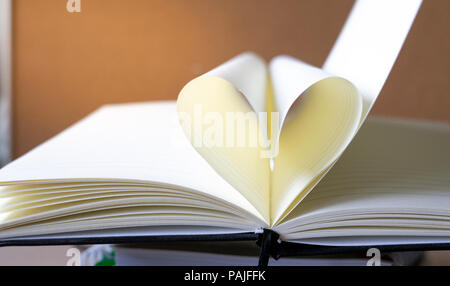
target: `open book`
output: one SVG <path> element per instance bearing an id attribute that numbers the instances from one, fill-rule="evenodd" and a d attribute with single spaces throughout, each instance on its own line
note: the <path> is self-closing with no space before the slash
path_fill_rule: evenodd
<path id="1" fill-rule="evenodd" d="M 0 239 L 27 237 L 74 236 L 133 234 L 160 235 L 189 235 L 259 233 L 263 229 L 272 229 L 285 241 L 330 245 L 361 245 L 367 243 L 421 243 L 450 241 L 450 129 L 446 125 L 374 119 L 363 124 L 394 62 L 421 1 L 362 1 L 358 2 L 323 69 L 316 68 L 288 56 L 275 57 L 268 65 L 256 54 L 246 53 L 236 57 L 187 84 L 181 91 L 177 102 L 158 102 L 106 106 L 0 170 Z M 229 113 L 242 115 L 249 128 L 221 128 Z M 377 23 L 379 16 L 377 12 L 388 7 L 397 13 L 384 14 L 383 24 Z M 360 26 L 369 28 L 370 37 L 365 37 Z"/>
<path id="2" fill-rule="evenodd" d="M 278 189 L 288 195 L 295 191 L 297 196 L 292 203 L 283 205 L 281 200 L 275 203 L 274 186 L 263 188 L 276 171 L 277 162 L 273 171 L 254 179 L 262 188 L 243 190 L 234 177 L 224 178 L 193 148 L 177 122 L 176 102 L 160 102 L 110 106 L 104 107 L 79 123 L 7 166 L 0 172 L 1 190 L 1 211 L 0 238 L 61 234 L 81 231 L 108 230 L 143 227 L 141 232 L 158 235 L 183 234 L 187 235 L 256 232 L 261 228 L 272 228 L 281 235 L 282 240 L 314 243 L 339 244 L 372 242 L 376 239 L 392 242 L 431 241 L 450 237 L 450 180 L 448 175 L 450 158 L 450 128 L 442 125 L 380 119 L 368 120 L 349 148 L 320 183 L 312 188 L 325 172 L 321 171 L 302 189 Z"/>

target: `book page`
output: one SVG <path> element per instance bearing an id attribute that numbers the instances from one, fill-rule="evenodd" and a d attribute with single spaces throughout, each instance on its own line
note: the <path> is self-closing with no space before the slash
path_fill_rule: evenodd
<path id="1" fill-rule="evenodd" d="M 334 237 L 342 237 L 335 243 L 359 243 L 366 237 L 379 237 L 383 243 L 408 243 L 414 239 L 404 240 L 405 236 L 416 237 L 418 241 L 424 242 L 428 236 L 431 242 L 436 239 L 442 241 L 444 237 L 450 238 L 450 127 L 446 124 L 375 118 L 369 118 L 349 147 L 328 174 L 304 200 L 275 228 L 288 240 L 306 239 L 312 241 L 329 241 Z"/>
<path id="2" fill-rule="evenodd" d="M 323 67 L 326 72 L 345 78 L 354 84 L 363 97 L 363 117 L 366 117 L 376 100 L 396 60 L 423 0 L 358 0 L 355 4 L 344 26 Z"/>
<path id="3" fill-rule="evenodd" d="M 334 76 L 321 69 L 308 64 L 297 59 L 286 55 L 280 55 L 275 57 L 270 61 L 269 66 L 270 76 L 273 88 L 273 94 L 274 110 L 278 111 L 280 116 L 279 125 L 279 129 L 280 131 L 285 120 L 289 112 L 296 101 L 309 87 L 322 80 Z M 276 134 L 277 138 L 280 134 Z"/>
<path id="4" fill-rule="evenodd" d="M 266 148 L 267 125 L 260 121 L 257 113 L 266 111 L 266 83 L 267 71 L 264 62 L 258 57 L 249 53 L 245 53 L 234 58 L 210 72 L 191 81 L 180 92 L 177 102 L 180 120 L 184 130 L 191 143 L 203 158 L 226 180 L 247 198 L 269 223 L 270 173 L 269 159 Z"/>
<path id="5" fill-rule="evenodd" d="M 363 124 L 365 119 L 368 114 L 387 78 L 413 22 L 422 0 L 398 0 L 394 1 L 388 0 L 375 1 L 367 0 L 358 0 L 355 4 L 349 17 L 324 66 L 323 71 L 309 68 L 311 77 L 305 74 L 302 79 L 308 80 L 314 76 L 320 80 L 322 71 L 324 77 L 328 74 L 341 77 L 351 82 L 356 88 L 362 99 L 362 111 L 359 126 Z M 275 221 L 287 215 L 314 187 L 327 173 L 335 162 L 328 162 L 326 168 L 321 169 L 320 173 L 314 172 L 310 173 L 311 180 L 303 179 L 303 183 L 289 187 L 292 191 L 284 191 L 285 187 L 280 188 L 290 196 L 290 203 L 288 207 L 289 198 L 285 201 L 275 217 Z M 285 167 L 281 173 L 296 172 L 286 164 L 282 163 L 278 164 Z M 292 94 L 284 105 L 289 106 L 296 94 Z M 283 133 L 280 139 L 280 154 L 284 154 L 281 144 Z M 303 68 L 297 67 L 297 71 L 308 70 L 308 66 Z M 344 140 L 343 145 L 339 145 L 344 148 L 350 141 Z M 302 89 L 307 87 L 307 83 L 298 85 Z M 274 78 L 274 89 L 277 90 L 277 83 Z M 292 85 L 285 82 L 279 86 L 287 86 Z M 298 139 L 300 142 L 302 134 L 298 132 Z M 327 127 L 333 129 L 333 121 Z M 277 175 L 278 171 L 274 171 L 274 179 Z M 278 72 L 273 72 L 272 77 L 276 76 Z M 328 157 L 337 160 L 338 156 Z M 341 153 L 341 147 L 335 155 Z M 290 141 L 295 143 L 295 137 Z M 306 178 L 303 174 L 299 178 Z M 285 88 L 287 93 L 290 88 Z M 275 91 L 275 97 L 279 96 Z M 286 136 L 291 132 L 285 132 Z M 276 190 L 273 194 L 280 192 Z M 323 116 L 327 116 L 324 112 Z"/>
<path id="6" fill-rule="evenodd" d="M 235 88 L 241 92 L 249 102 L 255 112 L 262 112 L 266 111 L 266 95 L 267 68 L 265 61 L 256 54 L 249 52 L 245 52 L 229 60 L 203 75 L 204 76 L 214 76 L 222 78 L 233 84 Z"/>
<path id="7" fill-rule="evenodd" d="M 274 166 L 272 174 L 271 205 L 272 224 L 276 223 L 290 208 L 293 202 L 307 195 L 307 192 L 302 192 L 313 180 L 327 169 L 342 153 L 355 134 L 360 123 L 362 106 L 361 98 L 352 84 L 344 79 L 332 76 L 319 69 L 287 56 L 274 58 L 270 65 L 274 91 L 275 105 L 281 116 L 281 124 L 279 136 L 279 154 L 274 159 Z"/>
<path id="8" fill-rule="evenodd" d="M 185 136 L 178 121 L 175 102 L 155 102 L 106 106 L 81 121 L 7 166 L 0 171 L 0 203 L 2 224 L 15 222 L 23 216 L 38 218 L 38 215 L 60 215 L 70 207 L 73 212 L 83 211 L 89 201 L 92 207 L 99 208 L 116 203 L 122 207 L 132 204 L 159 204 L 164 203 L 182 208 L 188 206 L 207 207 L 212 210 L 219 208 L 222 204 L 232 218 L 233 213 L 247 216 L 253 227 L 266 225 L 265 220 L 255 207 L 238 191 L 213 170 L 209 164 L 197 153 Z M 12 214 L 4 208 L 15 204 L 16 211 Z M 121 200 L 120 204 L 113 200 L 111 192 L 116 192 L 117 199 Z M 190 201 L 183 201 L 182 194 L 190 198 Z M 129 215 L 129 210 L 123 209 L 122 215 Z M 186 215 L 193 212 L 186 208 Z M 216 206 L 206 205 L 208 201 Z M 156 219 L 154 223 L 162 223 Z M 181 211 L 178 217 L 183 216 Z"/>
<path id="9" fill-rule="evenodd" d="M 124 237 L 132 238 L 141 237 L 150 237 L 177 236 L 208 235 L 230 235 L 248 233 L 248 232 L 241 229 L 233 228 L 208 227 L 202 226 L 193 226 L 171 225 L 169 226 L 158 226 L 136 227 L 128 227 L 113 229 L 99 229 L 87 231 L 81 231 L 77 232 L 73 231 L 64 233 L 28 236 L 17 238 L 10 238 L 0 241 L 0 246 L 7 246 L 18 241 L 25 242 L 48 241 L 56 241 L 60 242 L 65 240 L 69 240 L 73 241 L 78 240 L 83 240 L 95 238 L 106 239 Z"/>

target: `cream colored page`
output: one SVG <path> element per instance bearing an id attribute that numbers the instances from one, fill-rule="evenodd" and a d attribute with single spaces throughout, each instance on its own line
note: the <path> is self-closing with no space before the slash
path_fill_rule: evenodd
<path id="1" fill-rule="evenodd" d="M 178 99 L 178 109 L 185 132 L 191 143 L 201 155 L 217 172 L 248 199 L 263 216 L 265 220 L 269 222 L 269 181 L 270 171 L 268 158 L 263 157 L 265 150 L 259 144 L 262 134 L 258 132 L 259 128 L 256 115 L 247 102 L 231 83 L 221 78 L 208 76 L 195 79 L 186 85 L 181 92 Z M 243 118 L 250 117 L 242 129 L 238 127 L 239 123 L 234 121 L 228 122 L 229 115 L 235 118 Z M 252 146 L 251 139 L 255 139 Z"/>
<path id="2" fill-rule="evenodd" d="M 251 52 L 245 52 L 229 60 L 203 75 L 204 78 L 209 76 L 222 78 L 232 84 L 236 89 L 249 103 L 253 111 L 258 115 L 267 111 L 267 95 L 268 71 L 266 63 L 263 59 L 256 54 Z M 266 120 L 260 120 L 259 125 L 264 139 L 268 138 L 267 128 L 268 128 Z"/>
<path id="3" fill-rule="evenodd" d="M 246 97 L 255 112 L 262 112 L 266 111 L 266 92 L 267 70 L 265 61 L 257 55 L 250 52 L 246 52 L 235 57 L 210 71 L 202 76 L 214 76 L 222 78 L 230 82 L 239 91 Z"/>
<path id="4" fill-rule="evenodd" d="M 350 146 L 328 174 L 316 187 L 276 229 L 288 239 L 297 239 L 310 237 L 349 236 L 389 236 L 393 239 L 397 236 L 440 236 L 433 229 L 439 229 L 450 238 L 450 129 L 449 125 L 401 120 L 377 119 L 372 117 L 362 128 Z"/>
<path id="5" fill-rule="evenodd" d="M 158 213 L 161 218 L 165 215 L 178 216 L 181 224 L 184 215 L 191 215 L 199 210 L 205 213 L 211 213 L 211 219 L 217 211 L 223 212 L 222 217 L 235 222 L 238 216 L 247 221 L 247 226 L 254 225 L 254 221 L 236 207 L 232 207 L 223 201 L 219 201 L 214 197 L 188 190 L 176 190 L 161 186 L 152 187 L 148 185 L 134 185 L 130 183 L 126 185 L 115 184 L 117 185 L 88 186 L 81 188 L 73 186 L 67 186 L 57 189 L 50 187 L 40 191 L 27 190 L 23 192 L 8 192 L 8 188 L 1 188 L 0 197 L 1 222 L 0 229 L 26 222 L 34 221 L 38 222 L 41 220 L 59 215 L 64 215 L 64 222 L 72 218 L 66 215 L 73 215 L 78 212 L 88 212 L 89 219 L 93 219 L 95 212 L 102 208 L 112 209 L 111 216 L 128 216 L 132 207 L 142 206 L 142 214 L 158 214 L 157 209 L 162 205 L 171 207 L 174 211 L 170 213 Z"/>
<path id="6" fill-rule="evenodd" d="M 362 106 L 361 98 L 351 83 L 343 79 L 331 76 L 319 69 L 287 56 L 274 58 L 270 66 L 275 96 L 275 103 L 280 114 L 282 124 L 279 136 L 279 153 L 274 159 L 274 168 L 272 174 L 271 205 L 272 225 L 292 209 L 292 203 L 307 195 L 307 192 L 302 192 L 339 157 L 355 134 L 360 121 Z"/>
<path id="7" fill-rule="evenodd" d="M 59 181 L 63 182 L 74 181 L 78 182 L 102 180 L 140 182 L 176 186 L 180 189 L 192 189 L 218 198 L 245 210 L 262 223 L 262 217 L 252 204 L 212 169 L 208 163 L 198 154 L 185 137 L 178 121 L 175 102 L 158 102 L 107 106 L 102 108 L 67 130 L 10 164 L 0 171 L 0 184 L 20 184 L 27 181 L 38 181 L 39 183 Z"/>
<path id="8" fill-rule="evenodd" d="M 285 55 L 281 55 L 274 58 L 270 61 L 269 67 L 274 93 L 274 109 L 280 113 L 279 128 L 280 130 L 289 112 L 295 101 L 301 96 L 301 94 L 314 84 L 324 79 L 332 76 L 321 69 L 300 61 L 292 57 Z M 277 137 L 280 134 L 276 134 Z"/>
<path id="9" fill-rule="evenodd" d="M 226 180 L 246 197 L 264 217 L 269 223 L 270 172 L 266 147 L 267 129 L 266 121 L 259 121 L 258 113 L 265 111 L 266 107 L 266 96 L 267 72 L 266 65 L 262 59 L 251 53 L 245 53 L 235 57 L 202 76 L 192 80 L 180 92 L 177 103 L 181 123 L 190 142 L 206 161 Z"/>

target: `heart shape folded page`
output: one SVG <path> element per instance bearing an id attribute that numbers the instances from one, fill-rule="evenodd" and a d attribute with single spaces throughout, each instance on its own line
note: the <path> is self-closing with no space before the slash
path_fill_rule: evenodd
<path id="1" fill-rule="evenodd" d="M 189 82 L 180 92 L 177 103 L 180 120 L 184 130 L 193 146 L 214 169 L 249 200 L 267 220 L 272 226 L 292 210 L 307 194 L 313 188 L 307 188 L 339 158 L 358 130 L 362 115 L 362 99 L 353 85 L 345 79 L 331 75 L 319 69 L 287 56 L 280 56 L 273 59 L 268 67 L 260 57 L 251 53 L 245 53 L 234 58 L 213 70 Z"/>

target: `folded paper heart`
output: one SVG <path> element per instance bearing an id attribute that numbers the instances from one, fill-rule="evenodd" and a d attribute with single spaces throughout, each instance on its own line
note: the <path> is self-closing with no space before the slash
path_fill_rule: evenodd
<path id="1" fill-rule="evenodd" d="M 268 69 L 262 58 L 250 53 L 246 53 L 235 58 L 204 75 L 189 82 L 180 92 L 177 104 L 181 124 L 191 143 L 201 155 L 220 175 L 245 196 L 272 225 L 287 215 L 307 194 L 339 157 L 357 132 L 362 116 L 362 100 L 355 87 L 347 80 L 327 74 L 321 70 L 289 57 L 283 56 L 273 59 Z"/>

